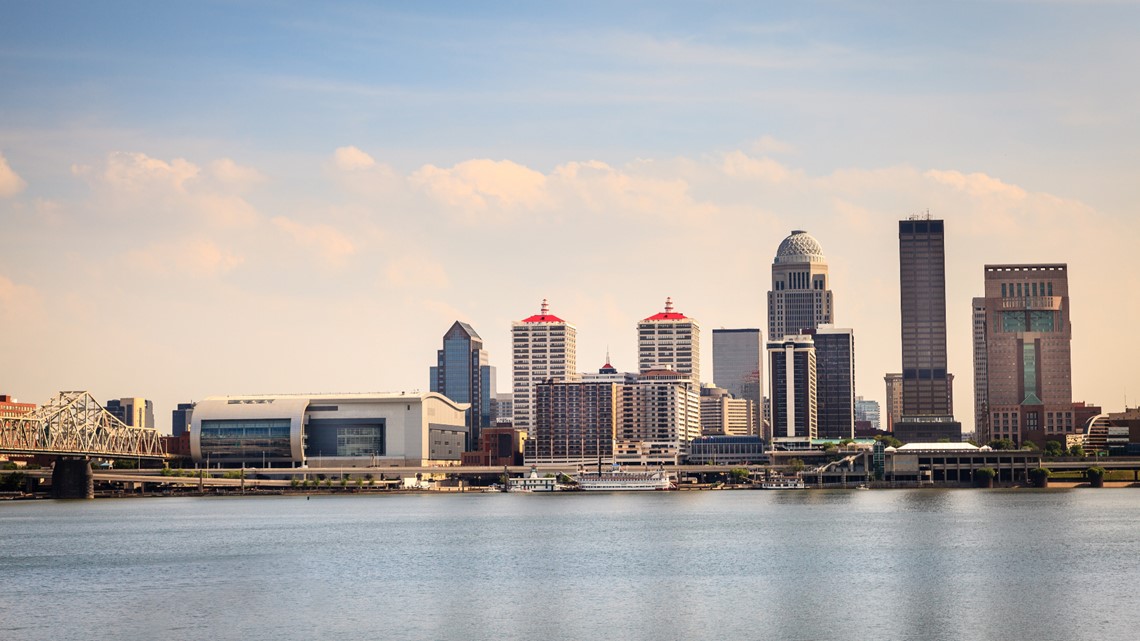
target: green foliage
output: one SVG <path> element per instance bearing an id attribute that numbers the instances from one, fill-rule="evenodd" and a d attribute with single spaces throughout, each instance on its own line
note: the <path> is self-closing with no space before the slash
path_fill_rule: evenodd
<path id="1" fill-rule="evenodd" d="M 244 478 L 244 469 L 236 469 L 232 470 L 228 470 L 223 474 L 223 478 L 230 479 L 239 479 Z"/>
<path id="2" fill-rule="evenodd" d="M 113 464 L 113 469 L 138 469 L 139 465 L 137 459 L 114 459 Z"/>
<path id="3" fill-rule="evenodd" d="M 902 446 L 903 442 L 896 438 L 892 436 L 888 435 L 875 435 L 875 440 L 883 443 L 887 447 L 893 447 L 897 448 Z"/>
<path id="4" fill-rule="evenodd" d="M 951 439 L 947 437 L 943 437 L 945 438 L 941 438 L 936 442 L 943 443 L 950 443 Z"/>
<path id="5" fill-rule="evenodd" d="M 751 475 L 748 469 L 738 467 L 730 470 L 730 476 L 733 482 L 739 484 L 747 482 L 750 478 Z"/>
<path id="6" fill-rule="evenodd" d="M 9 461 L 4 463 L 0 468 L 6 470 L 14 470 L 18 469 L 18 464 Z"/>
<path id="7" fill-rule="evenodd" d="M 851 444 L 855 442 L 854 439 L 849 438 L 845 438 L 840 440 L 839 445 L 843 446 Z"/>
<path id="8" fill-rule="evenodd" d="M 5 491 L 10 492 L 19 491 L 23 488 L 26 481 L 27 475 L 22 472 L 7 473 L 9 474 L 0 475 L 0 491 Z M 14 468 L 6 468 L 9 469 L 16 469 Z"/>
<path id="9" fill-rule="evenodd" d="M 977 478 L 988 478 L 992 479 L 996 476 L 996 472 L 993 468 L 986 467 L 980 468 L 974 471 L 974 476 Z"/>
<path id="10" fill-rule="evenodd" d="M 301 483 L 301 482 L 298 478 L 294 477 L 290 480 L 290 486 L 294 488 L 297 488 Z"/>
<path id="11" fill-rule="evenodd" d="M 788 464 L 792 467 L 793 470 L 797 472 L 801 472 L 806 466 L 803 460 L 799 458 L 794 458 L 789 460 Z"/>
<path id="12" fill-rule="evenodd" d="M 1044 487 L 1048 485 L 1048 480 L 1052 474 L 1051 471 L 1046 468 L 1038 467 L 1040 468 L 1035 468 L 1029 471 L 1029 480 L 1035 485 L 1039 487 Z"/>
<path id="13" fill-rule="evenodd" d="M 1025 450 L 1033 451 L 1041 449 L 1034 442 L 1030 441 L 1025 441 L 1022 445 L 1021 450 Z"/>
<path id="14" fill-rule="evenodd" d="M 1079 444 L 1074 444 L 1069 450 L 1069 455 L 1075 457 L 1080 457 L 1082 458 L 1086 456 L 1083 446 Z"/>
<path id="15" fill-rule="evenodd" d="M 987 446 L 994 450 L 1014 450 L 1018 448 L 1015 445 L 1012 440 L 1005 438 L 1000 439 L 995 439 L 988 442 Z"/>
<path id="16" fill-rule="evenodd" d="M 573 479 L 568 475 L 564 473 L 559 473 L 557 479 L 557 483 L 564 485 L 567 485 L 573 483 Z"/>
<path id="17" fill-rule="evenodd" d="M 1107 470 L 1103 467 L 1097 466 L 1093 466 L 1088 468 L 1085 472 L 1087 477 L 1092 478 L 1096 477 L 1103 478 L 1107 475 Z"/>
<path id="18" fill-rule="evenodd" d="M 1063 456 L 1066 452 L 1065 447 L 1058 441 L 1050 440 L 1046 442 L 1044 453 L 1046 456 L 1055 457 Z"/>

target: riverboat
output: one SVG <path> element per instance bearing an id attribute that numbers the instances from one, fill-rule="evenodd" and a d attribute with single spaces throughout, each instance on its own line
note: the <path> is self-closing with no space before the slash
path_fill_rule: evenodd
<path id="1" fill-rule="evenodd" d="M 509 479 L 509 483 L 506 489 L 507 492 L 545 492 L 560 490 L 555 477 L 545 477 L 538 474 L 537 468 L 532 466 L 530 473 L 523 477 Z"/>
<path id="2" fill-rule="evenodd" d="M 668 475 L 663 469 L 652 471 L 626 471 L 615 464 L 610 471 L 586 472 L 580 470 L 575 478 L 579 489 L 585 491 L 662 491 L 676 489 Z"/>
<path id="3" fill-rule="evenodd" d="M 805 489 L 805 484 L 802 478 L 796 477 L 775 477 L 767 480 L 762 483 L 761 488 L 767 490 L 777 490 L 800 489 Z"/>

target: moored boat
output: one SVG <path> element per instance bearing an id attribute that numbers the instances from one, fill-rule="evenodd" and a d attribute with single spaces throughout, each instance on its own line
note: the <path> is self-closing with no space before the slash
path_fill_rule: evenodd
<path id="1" fill-rule="evenodd" d="M 575 479 L 579 489 L 585 491 L 647 491 L 672 490 L 676 488 L 664 469 L 641 471 L 628 471 L 615 464 L 610 471 L 586 472 L 580 470 Z"/>
<path id="2" fill-rule="evenodd" d="M 762 483 L 761 488 L 767 490 L 803 489 L 805 489 L 806 485 L 801 477 L 772 477 Z"/>
<path id="3" fill-rule="evenodd" d="M 556 478 L 552 476 L 539 476 L 537 468 L 532 466 L 530 473 L 523 477 L 509 479 L 509 483 L 506 489 L 507 492 L 542 492 L 555 491 L 559 489 Z"/>

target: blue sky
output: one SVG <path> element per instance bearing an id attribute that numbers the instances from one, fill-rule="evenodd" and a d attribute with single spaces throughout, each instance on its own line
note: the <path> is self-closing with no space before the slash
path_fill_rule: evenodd
<path id="1" fill-rule="evenodd" d="M 805 227 L 819 239 L 831 262 L 839 324 L 857 330 L 859 392 L 882 400 L 881 374 L 898 368 L 896 220 L 927 209 L 948 220 L 951 368 L 958 376 L 957 415 L 971 416 L 968 298 L 979 292 L 985 262 L 1070 262 L 1074 293 L 1074 397 L 1117 408 L 1140 387 L 1126 363 L 1140 356 L 1132 340 L 1112 362 L 1097 356 L 1096 334 L 1139 311 L 1131 299 L 1113 310 L 1094 301 L 1137 289 L 1138 83 L 1140 8 L 1131 2 L 783 3 L 8 3 L 0 9 L 0 212 L 9 246 L 0 258 L 0 348 L 9 354 L 0 389 L 38 403 L 60 388 L 89 387 L 101 397 L 153 396 L 163 412 L 179 401 L 218 393 L 422 389 L 441 336 L 455 317 L 471 322 L 487 341 L 506 387 L 508 323 L 533 313 L 542 297 L 580 328 L 579 369 L 596 368 L 608 344 L 619 367 L 634 366 L 634 323 L 657 311 L 666 295 L 706 327 L 764 326 L 770 259 L 787 231 Z"/>

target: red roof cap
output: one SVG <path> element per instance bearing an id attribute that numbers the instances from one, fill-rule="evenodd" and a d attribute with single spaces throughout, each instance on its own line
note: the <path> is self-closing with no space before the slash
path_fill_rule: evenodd
<path id="1" fill-rule="evenodd" d="M 552 322 L 565 322 L 564 320 L 556 316 L 549 314 L 549 308 L 547 300 L 543 299 L 541 307 L 540 314 L 531 316 L 522 320 L 525 323 Z"/>
<path id="2" fill-rule="evenodd" d="M 667 297 L 665 305 L 665 311 L 661 313 L 656 314 L 645 319 L 647 321 L 670 320 L 682 320 L 686 319 L 686 316 L 678 312 L 673 312 L 673 306 L 671 297 Z"/>

